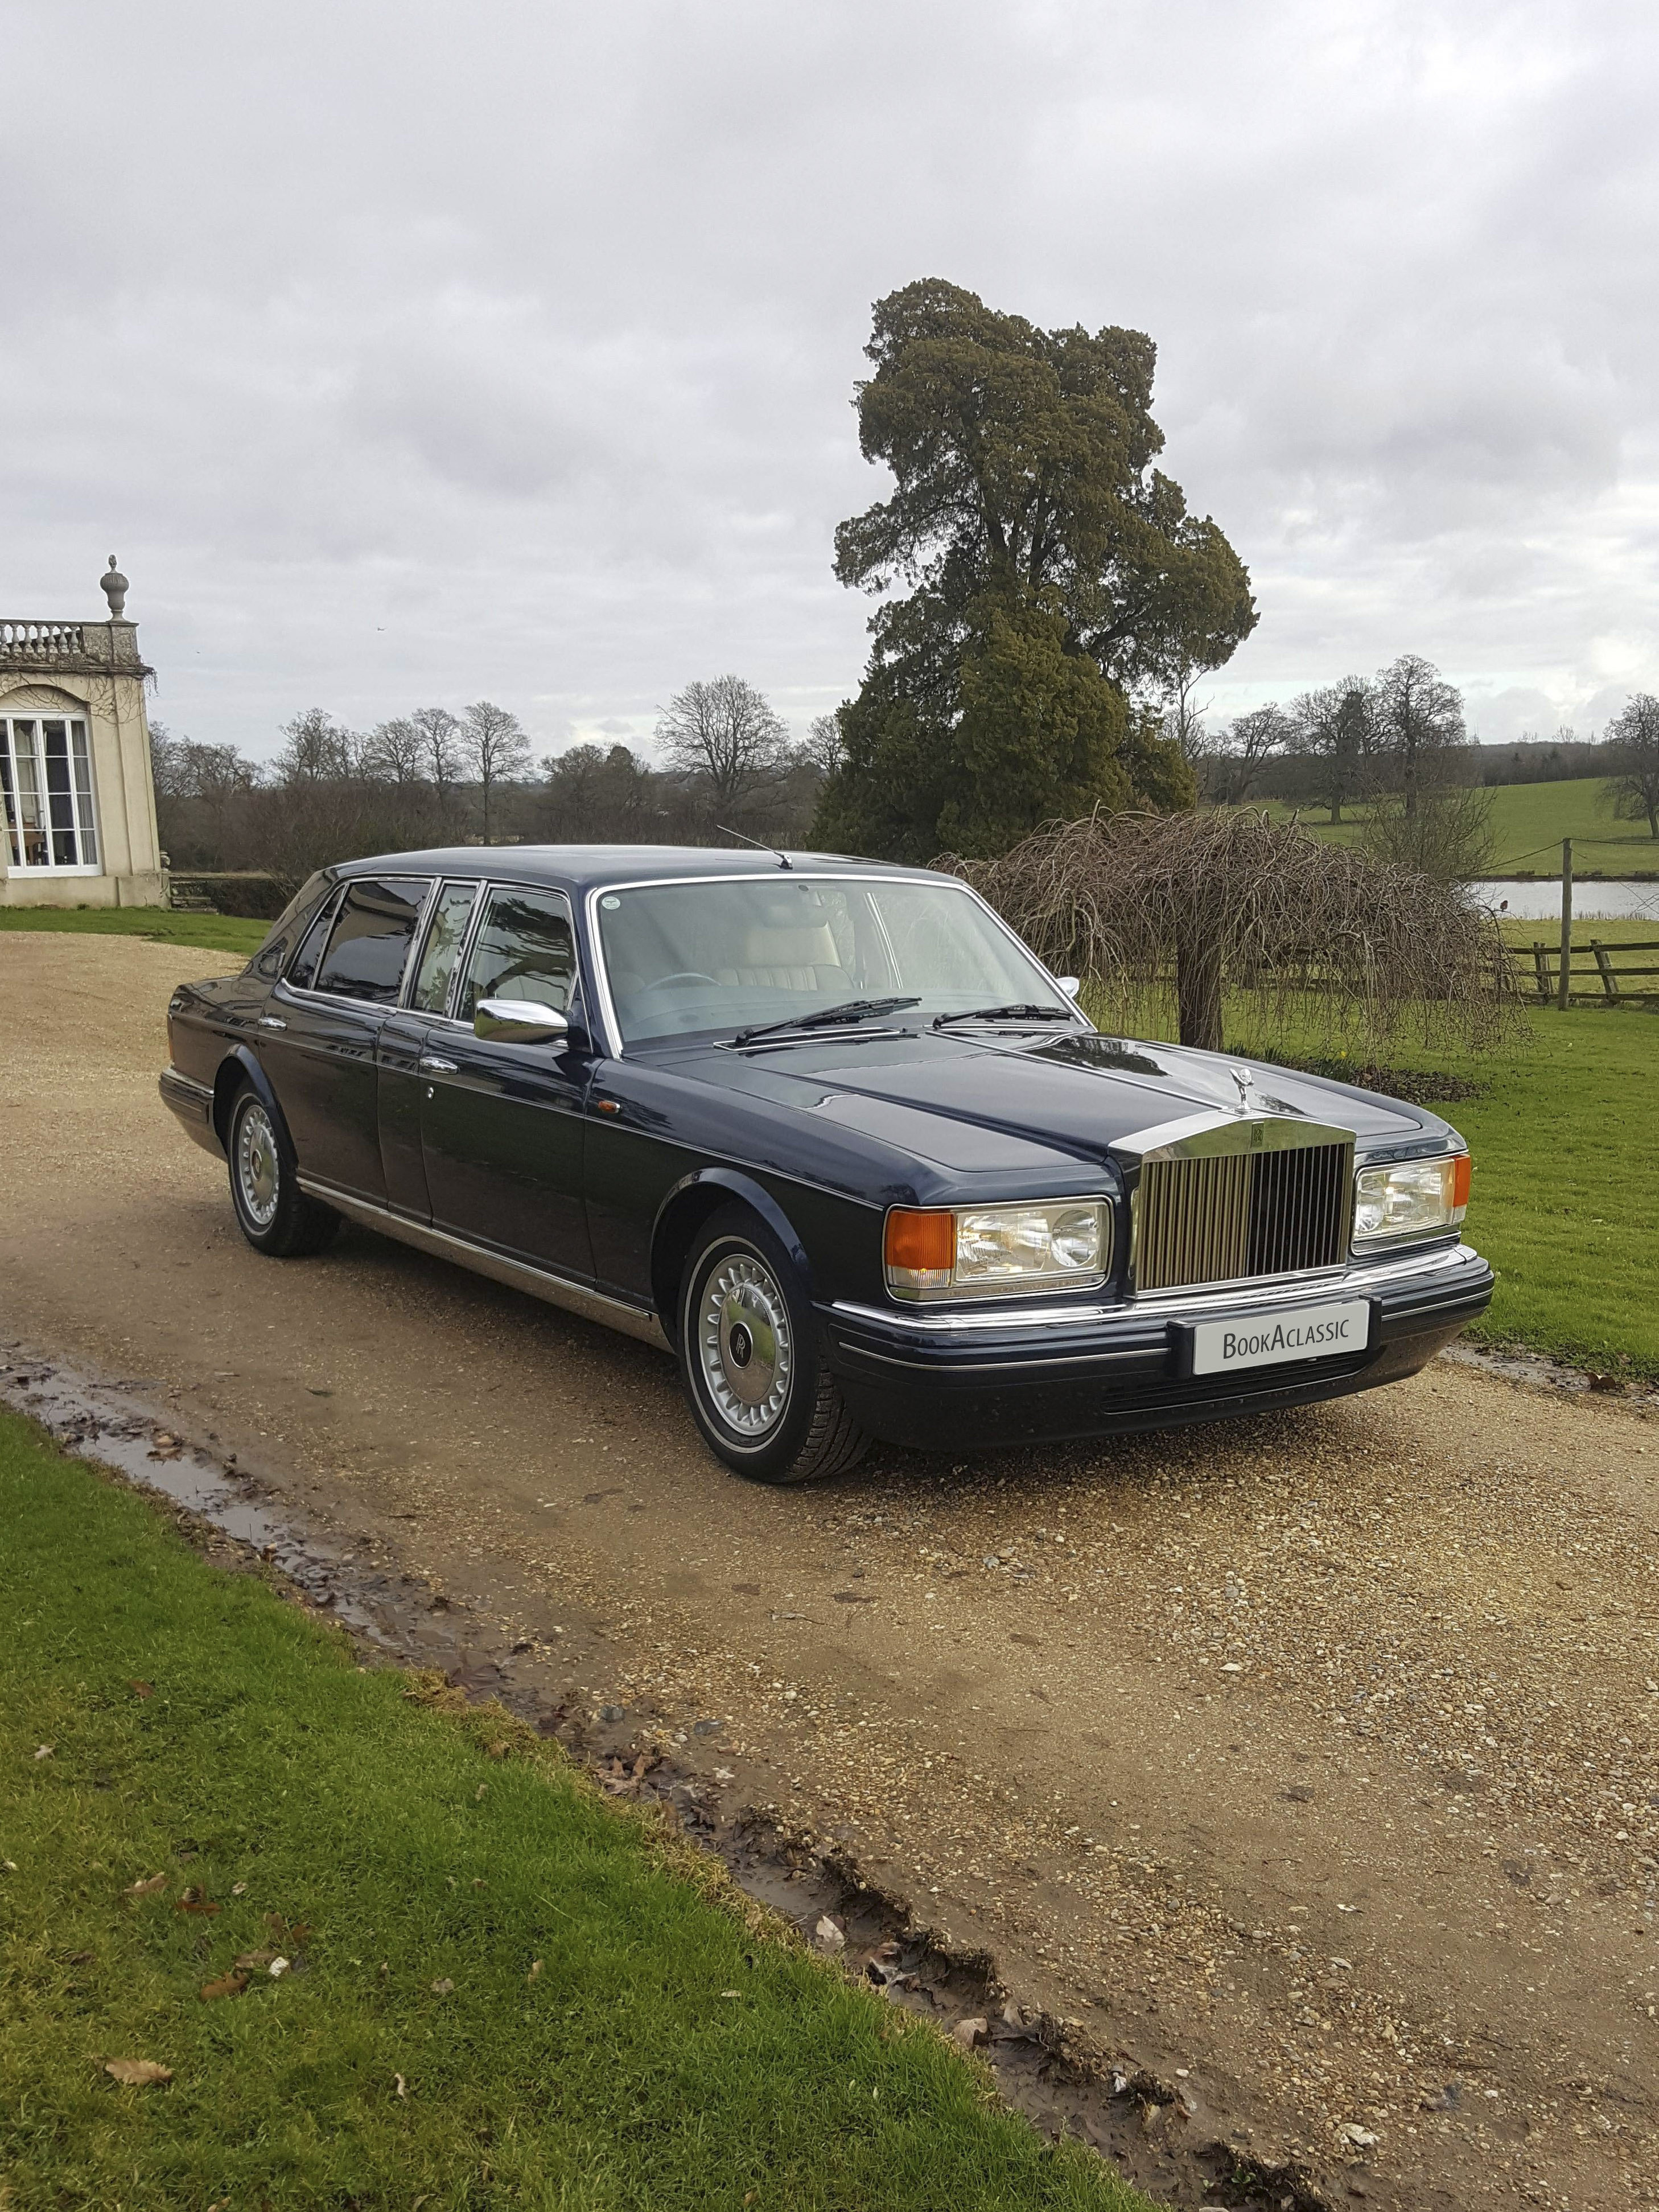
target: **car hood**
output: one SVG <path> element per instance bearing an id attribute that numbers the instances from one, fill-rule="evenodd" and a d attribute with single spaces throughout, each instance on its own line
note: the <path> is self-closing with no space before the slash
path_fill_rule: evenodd
<path id="1" fill-rule="evenodd" d="M 692 1047 L 673 1055 L 681 1073 L 818 1116 L 956 1168 L 990 1164 L 988 1152 L 1006 1157 L 1005 1145 L 1093 1161 L 1142 1132 L 1208 1110 L 1280 1116 L 1352 1130 L 1361 1151 L 1443 1138 L 1448 1126 L 1422 1109 L 1334 1082 L 1243 1058 L 1076 1032 L 1042 1039 L 1025 1032 L 992 1040 L 925 1030 L 859 1039 L 813 1039 L 746 1053 L 717 1046 Z"/>

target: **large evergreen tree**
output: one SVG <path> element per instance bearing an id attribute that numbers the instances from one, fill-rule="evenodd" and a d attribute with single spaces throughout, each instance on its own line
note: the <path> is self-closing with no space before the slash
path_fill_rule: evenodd
<path id="1" fill-rule="evenodd" d="M 874 641 L 863 686 L 840 717 L 845 757 L 826 784 L 813 834 L 823 846 L 919 860 L 948 848 L 969 855 L 999 852 L 1045 819 L 1139 803 L 1168 809 L 1192 803 L 1192 770 L 1158 732 L 1157 705 L 1184 673 L 1223 664 L 1256 621 L 1246 570 L 1214 522 L 1188 514 L 1182 489 L 1152 465 L 1164 441 L 1149 412 L 1156 348 L 1145 335 L 1122 329 L 1043 331 L 939 279 L 914 283 L 877 304 L 868 355 L 875 372 L 857 391 L 861 451 L 893 471 L 895 493 L 837 530 L 836 573 L 848 585 L 889 595 L 870 624 Z"/>

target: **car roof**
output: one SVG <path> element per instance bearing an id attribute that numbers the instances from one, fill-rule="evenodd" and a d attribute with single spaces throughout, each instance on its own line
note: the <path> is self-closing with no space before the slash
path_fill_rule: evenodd
<path id="1" fill-rule="evenodd" d="M 777 854 L 769 848 L 619 845 L 519 845 L 468 846 L 379 855 L 341 864 L 329 872 L 338 878 L 410 872 L 461 878 L 506 878 L 585 890 L 603 884 L 782 872 Z M 952 881 L 933 871 L 836 854 L 789 851 L 791 868 L 816 872 L 827 869 L 878 878 Z"/>

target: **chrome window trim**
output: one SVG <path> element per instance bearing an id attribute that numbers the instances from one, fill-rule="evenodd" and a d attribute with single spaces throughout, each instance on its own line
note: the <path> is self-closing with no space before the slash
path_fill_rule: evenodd
<path id="1" fill-rule="evenodd" d="M 1396 1283 L 1417 1284 L 1421 1279 L 1480 1262 L 1476 1249 L 1462 1243 L 1440 1249 L 1419 1265 L 1387 1264 L 1271 1279 L 1249 1278 L 1240 1287 L 1206 1286 L 1201 1296 L 1187 1291 L 1156 1299 L 1133 1299 L 1058 1308 L 1051 1303 L 973 1310 L 935 1306 L 922 1310 L 901 1304 L 878 1308 L 857 1301 L 834 1301 L 827 1310 L 837 1318 L 915 1331 L 970 1336 L 988 1331 L 1160 1322 L 1188 1314 L 1279 1306 L 1302 1297 L 1325 1297 L 1334 1281 L 1359 1295 Z"/>
<path id="2" fill-rule="evenodd" d="M 465 878 L 452 876 L 440 878 L 440 883 L 474 882 L 478 890 L 449 990 L 446 1012 L 441 1015 L 428 1013 L 417 1008 L 404 1007 L 419 1019 L 474 1034 L 471 1024 L 453 1013 L 457 993 L 471 962 L 489 895 L 497 889 L 527 890 L 562 899 L 569 921 L 574 959 L 572 1004 L 582 982 L 580 958 L 581 951 L 575 905 L 569 890 L 562 884 L 537 882 L 510 877 Z M 405 992 L 412 988 L 416 970 L 411 968 L 405 980 Z"/>
<path id="3" fill-rule="evenodd" d="M 787 872 L 775 866 L 721 873 L 611 881 L 590 887 L 583 897 L 586 932 L 594 970 L 596 999 L 611 1058 L 622 1059 L 626 1054 L 613 1000 L 599 922 L 598 902 L 602 896 L 629 890 L 679 887 L 713 883 L 775 882 Z M 800 867 L 792 864 L 787 873 L 792 881 L 932 884 L 969 897 L 1048 981 L 1071 1017 L 1071 1024 L 1085 1034 L 1098 1034 L 1075 1000 L 1070 1000 L 1039 957 L 974 887 L 961 879 L 927 872 L 892 872 L 850 866 L 840 868 Z M 650 1040 L 653 1044 L 673 1044 L 674 1037 Z"/>
<path id="4" fill-rule="evenodd" d="M 380 874 L 343 878 L 330 900 L 302 933 L 286 967 L 271 988 L 273 995 L 279 990 L 302 1004 L 341 1006 L 386 1016 L 404 1010 L 404 1001 L 410 984 L 415 948 L 422 941 L 436 886 L 441 878 L 389 871 Z M 390 883 L 425 883 L 426 890 L 418 909 L 396 997 L 392 1001 L 361 1000 L 349 994 L 321 991 L 290 982 L 288 973 L 316 924 L 327 916 L 329 927 L 324 947 L 325 958 L 339 908 L 354 884 L 377 881 Z"/>
<path id="5" fill-rule="evenodd" d="M 457 981 L 469 957 L 484 892 L 488 890 L 487 878 L 440 875 L 434 879 L 432 890 L 416 933 L 414 955 L 406 969 L 397 1010 L 410 1012 L 423 1021 L 453 1020 L 448 1010 L 453 1002 Z M 454 969 L 450 978 L 443 1012 L 436 1013 L 413 1006 L 412 998 L 428 934 L 444 889 L 452 884 L 471 884 L 475 895 Z"/>

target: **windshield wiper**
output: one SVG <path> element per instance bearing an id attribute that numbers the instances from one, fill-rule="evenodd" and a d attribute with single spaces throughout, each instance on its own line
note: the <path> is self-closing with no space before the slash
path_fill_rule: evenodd
<path id="1" fill-rule="evenodd" d="M 747 1028 L 736 1034 L 731 1042 L 738 1047 L 761 1037 L 787 1031 L 806 1030 L 853 1022 L 890 1012 L 919 1004 L 919 998 L 914 995 L 857 999 L 814 1012 Z"/>
<path id="2" fill-rule="evenodd" d="M 935 1030 L 958 1022 L 975 1020 L 990 1021 L 1007 1019 L 1040 1020 L 1045 1022 L 1070 1022 L 1071 1015 L 1054 1006 L 1017 1002 L 1000 1006 L 942 1014 L 934 1018 L 931 1025 Z"/>

